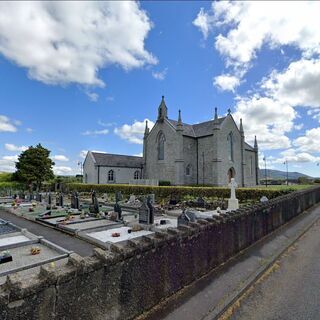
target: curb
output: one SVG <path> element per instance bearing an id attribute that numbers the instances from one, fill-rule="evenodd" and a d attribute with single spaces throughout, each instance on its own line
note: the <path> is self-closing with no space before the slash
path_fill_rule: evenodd
<path id="1" fill-rule="evenodd" d="M 213 311 L 209 312 L 206 316 L 201 319 L 204 320 L 217 320 L 250 288 L 279 258 L 283 253 L 303 236 L 320 218 L 320 217 L 316 217 L 313 221 L 296 234 L 293 238 L 289 239 L 288 237 L 288 242 L 285 247 L 279 250 L 274 255 L 269 262 L 262 266 L 247 279 L 244 283 L 242 287 L 234 291 L 226 300 L 221 306 L 219 305 L 215 307 Z"/>

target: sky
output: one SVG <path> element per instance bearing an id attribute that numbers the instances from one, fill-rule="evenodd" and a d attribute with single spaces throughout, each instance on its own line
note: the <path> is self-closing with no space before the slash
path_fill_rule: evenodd
<path id="1" fill-rule="evenodd" d="M 260 167 L 264 168 L 264 157 L 268 168 L 285 170 L 284 162 L 288 161 L 290 171 L 297 171 L 313 176 L 320 176 L 320 86 L 320 2 L 250 2 L 172 1 L 124 2 L 0 2 L 0 171 L 14 171 L 17 156 L 29 146 L 40 143 L 51 151 L 51 156 L 55 163 L 54 170 L 56 174 L 70 175 L 80 173 L 79 161 L 83 162 L 87 150 L 119 154 L 142 155 L 142 139 L 146 119 L 150 127 L 154 124 L 162 94 L 165 98 L 170 119 L 177 119 L 180 108 L 183 122 L 192 124 L 213 119 L 215 106 L 220 116 L 225 116 L 229 107 L 237 124 L 243 118 L 246 142 L 252 144 L 256 134 L 259 147 Z"/>

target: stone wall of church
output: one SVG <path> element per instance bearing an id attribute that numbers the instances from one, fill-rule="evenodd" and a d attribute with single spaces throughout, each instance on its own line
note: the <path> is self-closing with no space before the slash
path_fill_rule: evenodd
<path id="1" fill-rule="evenodd" d="M 196 139 L 184 136 L 183 138 L 183 142 L 184 164 L 184 184 L 187 185 L 193 185 L 197 184 L 197 141 Z M 187 166 L 190 165 L 190 175 L 187 175 Z"/>
<path id="2" fill-rule="evenodd" d="M 256 184 L 256 179 L 255 174 L 256 176 L 255 165 L 256 167 L 255 158 L 255 152 L 247 150 L 245 150 L 245 164 L 246 162 L 245 169 L 245 185 L 246 187 L 255 186 Z"/>
<path id="3" fill-rule="evenodd" d="M 218 170 L 218 186 L 226 186 L 228 183 L 228 170 L 233 167 L 235 171 L 235 180 L 240 186 L 242 181 L 241 164 L 241 136 L 239 131 L 231 117 L 227 117 L 221 126 L 218 143 L 219 156 L 222 161 L 219 163 L 220 170 Z M 227 137 L 230 132 L 234 133 L 233 134 L 233 161 L 229 160 L 228 144 Z"/>
<path id="4" fill-rule="evenodd" d="M 161 122 L 157 122 L 153 129 L 150 132 L 147 138 L 146 155 L 147 160 L 144 179 L 154 179 L 170 181 L 172 185 L 175 184 L 175 171 L 176 173 L 175 161 L 177 157 L 176 153 L 178 149 L 177 140 L 177 134 L 174 128 L 166 121 Z M 164 160 L 158 160 L 158 135 L 161 130 L 165 136 Z"/>
<path id="5" fill-rule="evenodd" d="M 214 146 L 213 145 L 213 141 L 212 136 L 208 136 L 206 137 L 198 138 L 198 160 L 199 184 L 211 185 L 216 183 L 213 180 L 213 168 L 212 170 L 213 150 Z"/>
<path id="6" fill-rule="evenodd" d="M 97 183 L 97 176 L 98 172 L 91 155 L 89 154 L 87 154 L 86 158 L 83 165 L 83 171 L 84 175 L 83 180 L 84 178 L 84 183 L 94 184 Z"/>
<path id="7" fill-rule="evenodd" d="M 141 178 L 142 170 L 142 169 L 138 167 L 137 168 L 117 167 L 107 166 L 109 167 L 100 167 L 98 171 L 99 171 L 99 184 L 108 184 L 112 183 L 121 184 L 128 184 L 130 180 L 134 180 L 134 174 L 137 170 L 139 173 Z M 113 170 L 114 174 L 114 181 L 109 181 L 108 178 L 108 174 L 110 170 Z"/>

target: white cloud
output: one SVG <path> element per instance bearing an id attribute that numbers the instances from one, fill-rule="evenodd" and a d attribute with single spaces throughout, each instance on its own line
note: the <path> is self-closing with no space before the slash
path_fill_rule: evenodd
<path id="1" fill-rule="evenodd" d="M 7 116 L 1 115 L 0 116 L 0 132 L 16 132 L 17 130 L 17 128 L 15 126 Z M 1 20 L 0 22 L 1 24 Z"/>
<path id="2" fill-rule="evenodd" d="M 302 123 L 294 125 L 294 129 L 298 131 L 302 129 L 304 126 L 304 125 L 305 124 Z"/>
<path id="3" fill-rule="evenodd" d="M 239 123 L 240 118 L 242 118 L 246 137 L 249 142 L 252 143 L 256 134 L 258 141 L 259 147 L 265 150 L 268 149 L 274 149 L 289 148 L 291 145 L 290 139 L 286 135 L 286 133 L 291 131 L 294 125 L 294 120 L 296 116 L 296 112 L 290 105 L 284 104 L 267 97 L 261 97 L 257 95 L 250 98 L 242 98 L 237 102 L 236 111 L 234 115 L 235 120 Z"/>
<path id="4" fill-rule="evenodd" d="M 168 68 L 165 68 L 164 70 L 157 72 L 153 71 L 152 74 L 152 75 L 156 80 L 160 80 L 161 81 L 165 79 L 166 77 Z"/>
<path id="5" fill-rule="evenodd" d="M 206 13 L 202 8 L 194 22 L 206 38 L 210 31 L 219 29 L 226 34 L 219 34 L 215 39 L 215 47 L 227 60 L 227 64 L 236 65 L 248 65 L 264 44 L 268 44 L 271 48 L 275 48 L 285 45 L 292 45 L 298 48 L 306 55 L 319 51 L 320 37 L 320 21 L 318 15 L 320 8 L 320 3 L 316 1 L 291 2 L 283 1 L 270 2 L 240 1 L 221 1 L 212 3 L 212 8 Z"/>
<path id="6" fill-rule="evenodd" d="M 3 156 L 2 159 L 5 160 L 15 162 L 19 161 L 18 160 L 18 155 L 13 155 L 15 156 Z"/>
<path id="7" fill-rule="evenodd" d="M 95 102 L 97 102 L 99 98 L 99 95 L 97 93 L 93 92 L 85 91 L 85 94 L 89 97 L 90 101 Z"/>
<path id="8" fill-rule="evenodd" d="M 79 154 L 79 157 L 83 159 L 85 159 L 87 154 L 88 150 L 81 150 Z"/>
<path id="9" fill-rule="evenodd" d="M 18 155 L 13 155 L 15 156 L 3 156 L 0 160 L 0 173 L 1 171 L 6 172 L 14 172 L 15 170 L 15 162 L 19 161 L 18 160 Z"/>
<path id="10" fill-rule="evenodd" d="M 272 96 L 282 102 L 287 103 L 293 106 L 303 106 L 316 108 L 320 108 L 320 60 L 310 59 L 312 60 L 301 59 L 301 60 L 293 62 L 282 72 L 275 71 L 262 83 L 262 88 L 266 90 L 267 94 Z"/>
<path id="11" fill-rule="evenodd" d="M 26 130 L 28 133 L 32 133 L 34 130 L 31 128 L 26 128 Z"/>
<path id="12" fill-rule="evenodd" d="M 281 164 L 285 162 L 286 161 L 295 163 L 299 163 L 316 162 L 320 161 L 320 157 L 317 157 L 310 154 L 306 152 L 300 152 L 291 148 L 291 149 L 284 150 L 281 154 L 282 157 L 279 158 L 274 161 L 274 163 L 278 163 Z"/>
<path id="13" fill-rule="evenodd" d="M 143 153 L 141 152 L 137 154 L 132 155 L 134 156 L 141 157 L 143 156 Z"/>
<path id="14" fill-rule="evenodd" d="M 55 175 L 71 175 L 73 173 L 73 169 L 71 167 L 65 166 L 54 166 L 53 169 Z"/>
<path id="15" fill-rule="evenodd" d="M 148 121 L 148 126 L 150 130 L 154 126 L 154 122 L 151 121 L 147 119 L 146 119 L 142 121 L 134 121 L 133 125 L 125 124 L 118 128 L 114 128 L 114 133 L 121 137 L 123 139 L 135 144 L 142 144 L 143 142 L 143 136 L 145 129 L 146 121 Z"/>
<path id="16" fill-rule="evenodd" d="M 61 161 L 66 162 L 70 160 L 65 156 L 63 155 L 54 155 L 53 157 L 52 155 L 52 159 L 55 161 Z"/>
<path id="17" fill-rule="evenodd" d="M 92 131 L 88 130 L 82 133 L 82 135 L 105 135 L 109 133 L 109 130 L 108 129 L 105 129 L 101 130 L 94 130 Z"/>
<path id="18" fill-rule="evenodd" d="M 6 143 L 5 145 L 5 149 L 9 151 L 17 152 L 17 151 L 21 152 L 26 150 L 29 148 L 26 146 L 17 146 L 13 144 Z"/>
<path id="19" fill-rule="evenodd" d="M 145 40 L 152 27 L 152 23 L 145 11 L 141 9 L 138 2 L 128 1 L 109 1 L 49 2 L 42 2 L 0 2 L 0 52 L 7 58 L 22 67 L 27 68 L 29 77 L 50 84 L 61 84 L 76 83 L 90 85 L 104 86 L 103 82 L 98 75 L 100 69 L 109 65 L 118 65 L 127 70 L 141 67 L 147 64 L 157 64 L 157 59 L 145 49 Z"/>
<path id="20" fill-rule="evenodd" d="M 222 74 L 224 75 L 220 75 L 214 78 L 213 84 L 221 90 L 231 91 L 234 92 L 235 88 L 240 85 L 240 79 L 235 76 L 234 76 L 227 74 Z"/>
<path id="21" fill-rule="evenodd" d="M 299 137 L 293 141 L 294 146 L 298 147 L 298 150 L 302 152 L 319 153 L 320 151 L 320 127 L 316 128 L 313 128 L 309 130 L 306 130 L 305 135 L 300 137 Z"/>

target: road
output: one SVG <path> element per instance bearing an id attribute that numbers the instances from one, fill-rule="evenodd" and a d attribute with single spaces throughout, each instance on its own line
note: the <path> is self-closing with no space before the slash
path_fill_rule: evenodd
<path id="1" fill-rule="evenodd" d="M 67 250 L 72 251 L 82 256 L 90 256 L 93 254 L 93 250 L 94 246 L 89 243 L 75 237 L 40 224 L 23 218 L 0 209 L 0 218 L 11 222 L 21 228 L 25 228 L 26 229 L 37 236 L 43 236 L 47 240 L 52 242 L 59 246 L 60 246 Z"/>
<path id="2" fill-rule="evenodd" d="M 222 317 L 223 319 L 240 320 L 280 320 L 284 319 L 297 320 L 307 320 L 320 319 L 320 220 L 318 220 L 286 253 L 282 255 L 269 272 L 249 290 L 249 293 L 240 301 L 240 307 L 236 308 L 231 316 Z"/>

